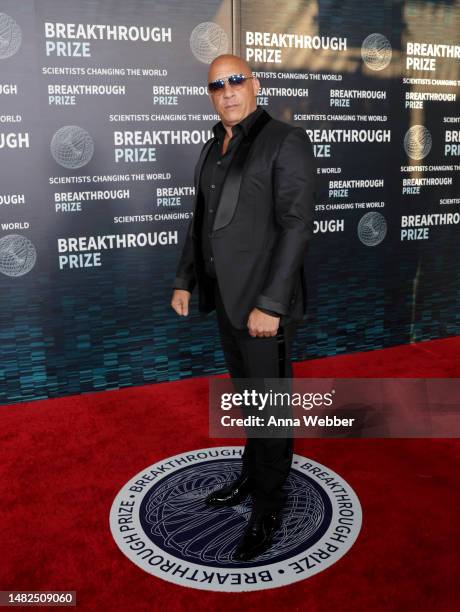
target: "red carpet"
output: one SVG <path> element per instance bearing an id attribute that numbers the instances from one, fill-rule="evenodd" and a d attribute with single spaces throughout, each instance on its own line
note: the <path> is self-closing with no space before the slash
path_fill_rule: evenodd
<path id="1" fill-rule="evenodd" d="M 139 570 L 120 551 L 111 537 L 108 520 L 112 500 L 122 485 L 136 473 L 159 459 L 187 450 L 225 444 L 238 444 L 238 440 L 209 440 L 207 433 L 207 382 L 205 378 L 2 407 L 0 436 L 2 452 L 1 483 L 2 515 L 0 589 L 77 590 L 78 610 L 169 610 L 264 609 L 323 611 L 338 610 L 369 611 L 458 610 L 459 594 L 459 440 L 388 440 L 358 439 L 296 440 L 295 451 L 322 463 L 344 476 L 357 493 L 363 509 L 363 526 L 357 541 L 348 553 L 332 567 L 302 582 L 271 590 L 240 594 L 205 592 L 173 585 Z M 460 338 L 451 338 L 414 345 L 295 364 L 296 376 L 404 377 L 460 377 Z"/>

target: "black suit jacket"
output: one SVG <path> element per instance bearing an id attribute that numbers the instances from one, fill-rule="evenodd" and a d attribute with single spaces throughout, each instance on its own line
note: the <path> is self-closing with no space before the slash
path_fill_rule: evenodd
<path id="1" fill-rule="evenodd" d="M 232 325 L 240 330 L 246 328 L 249 315 L 254 306 L 277 312 L 288 317 L 299 310 L 297 300 L 302 300 L 304 313 L 306 306 L 306 290 L 303 272 L 304 257 L 312 234 L 315 197 L 316 166 L 311 142 L 304 130 L 274 119 L 263 110 L 269 120 L 252 143 L 243 166 L 237 161 L 244 146 L 240 145 L 234 156 L 223 186 L 211 234 L 211 240 L 217 279 L 225 308 Z M 204 145 L 195 169 L 195 189 L 194 216 L 190 223 L 177 270 L 174 287 L 192 292 L 197 283 L 199 292 L 199 310 L 207 314 L 215 308 L 212 285 L 205 273 L 201 251 L 200 232 L 203 208 L 199 187 L 200 172 L 214 136 Z"/>

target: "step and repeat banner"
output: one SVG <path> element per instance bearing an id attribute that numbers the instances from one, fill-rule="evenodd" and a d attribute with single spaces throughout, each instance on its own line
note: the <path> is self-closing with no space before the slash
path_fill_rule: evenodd
<path id="1" fill-rule="evenodd" d="M 306 260 L 310 312 L 299 331 L 294 358 L 303 359 L 372 349 L 459 334 L 460 117 L 460 2 L 386 1 L 374 4 L 331 0 L 243 1 L 58 0 L 0 0 L 0 403 L 9 403 L 225 372 L 214 316 L 199 318 L 194 297 L 191 317 L 179 319 L 169 307 L 176 264 L 193 210 L 193 170 L 199 153 L 218 119 L 206 94 L 208 64 L 221 53 L 236 52 L 247 59 L 262 86 L 257 103 L 277 118 L 304 128 L 313 143 L 318 169 L 314 238 Z"/>

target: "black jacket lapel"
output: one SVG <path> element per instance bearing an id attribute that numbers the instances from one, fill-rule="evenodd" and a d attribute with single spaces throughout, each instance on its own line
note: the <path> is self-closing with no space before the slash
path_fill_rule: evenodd
<path id="1" fill-rule="evenodd" d="M 233 158 L 225 179 L 221 193 L 217 210 L 213 226 L 213 232 L 226 226 L 232 219 L 237 205 L 243 172 L 245 163 L 251 147 L 255 139 L 267 122 L 271 120 L 270 115 L 264 110 L 251 127 L 248 134 L 242 142 L 236 151 Z"/>

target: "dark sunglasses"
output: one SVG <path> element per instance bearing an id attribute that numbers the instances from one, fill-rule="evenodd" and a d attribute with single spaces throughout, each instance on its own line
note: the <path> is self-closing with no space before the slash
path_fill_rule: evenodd
<path id="1" fill-rule="evenodd" d="M 225 82 L 228 82 L 231 87 L 233 87 L 241 85 L 247 80 L 254 78 L 253 76 L 246 76 L 242 74 L 234 74 L 222 79 L 218 79 L 207 84 L 209 92 L 215 92 L 224 89 L 225 85 Z"/>

